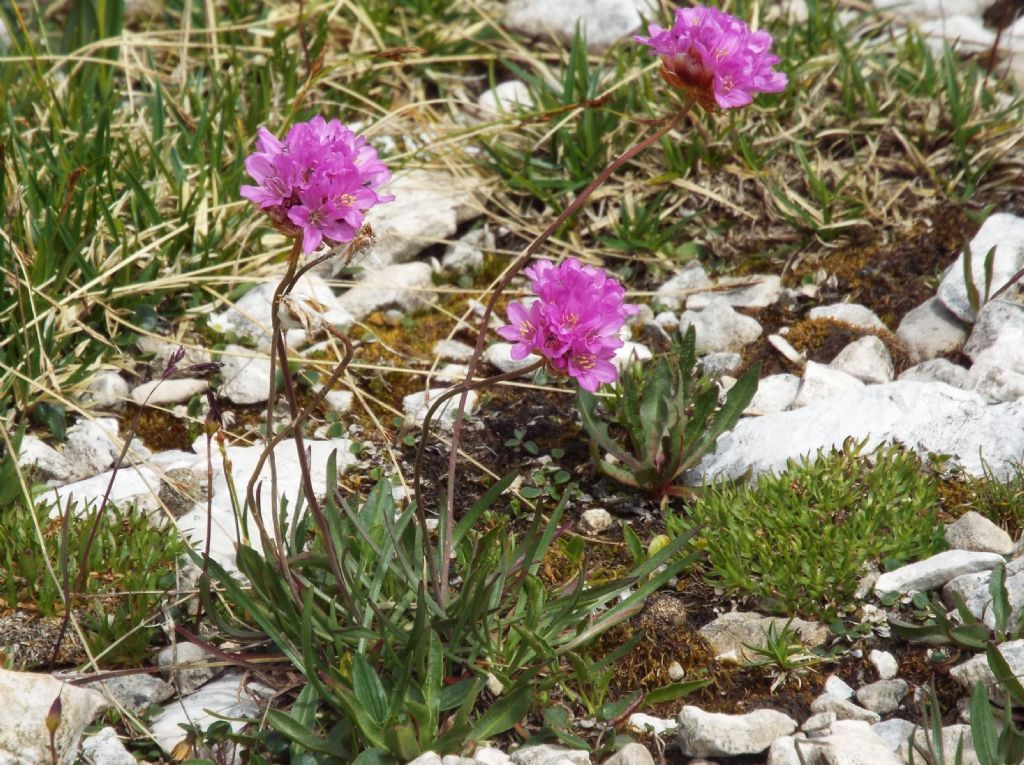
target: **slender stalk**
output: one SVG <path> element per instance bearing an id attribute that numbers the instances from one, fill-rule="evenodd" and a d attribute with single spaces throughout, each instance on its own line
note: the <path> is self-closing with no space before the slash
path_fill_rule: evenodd
<path id="1" fill-rule="evenodd" d="M 427 560 L 433 559 L 426 523 L 426 516 L 422 499 L 421 484 L 423 460 L 433 418 L 437 410 L 450 399 L 456 395 L 467 393 L 471 390 L 496 384 L 540 369 L 546 361 L 539 358 L 536 362 L 525 368 L 478 380 L 464 382 L 448 390 L 434 401 L 425 415 L 415 461 L 413 479 L 415 508 L 418 522 L 422 528 Z M 436 575 L 432 572 L 433 584 L 440 608 L 445 608 L 448 591 L 448 577 L 450 554 L 450 540 L 454 525 L 446 516 L 439 545 L 439 549 L 443 557 Z"/>
<path id="2" fill-rule="evenodd" d="M 609 163 L 577 196 L 523 251 L 492 290 L 480 321 L 480 326 L 475 347 L 466 372 L 466 379 L 470 380 L 478 368 L 488 332 L 489 321 L 499 296 L 519 271 L 550 237 L 575 213 L 586 203 L 594 192 L 609 179 L 614 172 L 665 136 L 681 122 L 692 108 L 693 102 L 689 101 L 674 114 L 664 120 L 662 125 L 653 133 L 628 149 Z M 448 544 L 454 527 L 454 497 L 456 477 L 458 448 L 461 438 L 467 389 L 462 392 L 454 420 L 447 478 L 445 529 L 441 541 Z M 447 593 L 450 564 L 450 550 L 441 550 L 441 587 L 439 591 L 440 604 L 444 608 L 444 600 L 440 593 Z"/>

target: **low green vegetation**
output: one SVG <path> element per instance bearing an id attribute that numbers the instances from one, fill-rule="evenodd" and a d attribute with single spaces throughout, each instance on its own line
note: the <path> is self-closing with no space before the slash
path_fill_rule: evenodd
<path id="1" fill-rule="evenodd" d="M 136 662 L 147 657 L 155 626 L 161 619 L 157 606 L 176 585 L 176 565 L 187 547 L 178 535 L 154 527 L 151 519 L 134 507 L 109 504 L 104 513 L 81 514 L 75 506 L 60 508 L 68 522 L 49 517 L 53 506 L 45 501 L 35 505 L 34 513 L 0 511 L 0 594 L 7 609 L 27 604 L 41 617 L 63 616 L 65 609 L 65 594 L 84 568 L 88 573 L 83 587 L 72 599 L 72 607 L 90 650 L 105 665 Z M 94 521 L 99 525 L 91 545 L 87 545 Z"/>
<path id="2" fill-rule="evenodd" d="M 681 513 L 667 512 L 666 524 L 671 534 L 700 530 L 698 545 L 707 553 L 706 579 L 736 596 L 755 598 L 759 607 L 786 614 L 841 615 L 851 603 L 865 564 L 890 565 L 920 559 L 944 548 L 940 525 L 937 520 L 938 500 L 936 479 L 924 471 L 917 457 L 897 446 L 885 446 L 870 454 L 863 453 L 863 445 L 847 441 L 841 450 L 790 463 L 783 472 L 761 474 L 753 485 L 721 484 L 712 487 Z"/>

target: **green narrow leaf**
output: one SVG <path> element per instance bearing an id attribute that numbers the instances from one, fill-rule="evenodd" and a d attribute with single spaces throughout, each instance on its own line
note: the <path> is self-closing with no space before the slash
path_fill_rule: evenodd
<path id="1" fill-rule="evenodd" d="M 699 689 L 708 685 L 711 681 L 708 679 L 696 679 L 693 680 L 674 683 L 661 687 L 649 692 L 644 698 L 644 706 L 663 703 L 674 701 Z"/>
<path id="2" fill-rule="evenodd" d="M 1011 668 L 999 650 L 995 643 L 990 641 L 985 646 L 987 662 L 1001 688 L 1011 697 L 1014 703 L 1019 705 L 1024 704 L 1024 687 Z"/>
<path id="3" fill-rule="evenodd" d="M 389 719 L 389 708 L 385 690 L 376 672 L 362 654 L 354 653 L 352 667 L 352 679 L 353 691 L 358 702 L 364 706 L 370 717 L 378 726 L 383 726 Z"/>

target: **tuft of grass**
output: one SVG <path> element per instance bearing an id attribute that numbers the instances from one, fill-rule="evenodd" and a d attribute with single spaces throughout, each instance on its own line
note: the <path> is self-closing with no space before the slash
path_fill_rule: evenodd
<path id="1" fill-rule="evenodd" d="M 833 617 L 850 605 L 865 563 L 892 564 L 923 558 L 945 547 L 937 519 L 937 480 L 923 469 L 916 456 L 897 446 L 884 446 L 870 454 L 863 454 L 864 444 L 848 440 L 841 449 L 788 463 L 784 472 L 762 474 L 752 486 L 722 484 L 713 486 L 682 513 L 667 512 L 666 525 L 671 535 L 701 527 L 700 546 L 707 552 L 706 580 L 734 595 L 758 598 L 761 607 L 790 615 L 805 614 Z"/>
<path id="2" fill-rule="evenodd" d="M 62 508 L 63 518 L 50 519 L 52 505 L 43 501 L 24 511 L 0 513 L 0 592 L 4 607 L 13 608 L 27 605 L 42 617 L 63 615 L 64 605 L 61 580 L 66 567 L 68 583 L 75 581 L 93 522 L 100 524 L 86 561 L 88 574 L 83 590 L 74 595 L 72 604 L 91 654 L 98 655 L 102 664 L 132 664 L 146 657 L 157 625 L 157 606 L 164 594 L 176 586 L 175 563 L 185 555 L 187 545 L 176 535 L 153 527 L 151 520 L 133 506 L 122 507 L 110 504 L 102 514 L 82 514 L 76 506 Z M 48 574 L 51 565 L 59 579 Z"/>

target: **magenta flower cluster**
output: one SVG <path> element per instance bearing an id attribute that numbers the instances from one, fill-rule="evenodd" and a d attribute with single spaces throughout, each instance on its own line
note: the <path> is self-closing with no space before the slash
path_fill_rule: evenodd
<path id="1" fill-rule="evenodd" d="M 312 253 L 323 243 L 336 244 L 352 241 L 363 223 L 365 213 L 376 204 L 391 201 L 392 197 L 380 194 L 377 190 L 391 178 L 390 172 L 373 147 L 335 119 L 328 122 L 318 116 L 306 122 L 294 124 L 282 142 L 261 125 L 256 143 L 257 150 L 244 161 L 246 169 L 257 185 L 242 185 L 240 193 L 267 213 L 277 227 L 290 236 L 301 236 L 303 252 Z"/>
<path id="2" fill-rule="evenodd" d="M 715 8 L 697 6 L 677 9 L 674 24 L 669 30 L 653 24 L 649 26 L 649 37 L 635 36 L 635 40 L 648 46 L 662 59 L 662 75 L 670 84 L 685 91 L 705 107 L 736 108 L 749 104 L 756 93 L 782 91 L 788 83 L 786 75 L 773 69 L 780 59 L 771 52 L 772 38 L 766 31 L 753 32 L 742 20 Z"/>
<path id="3" fill-rule="evenodd" d="M 513 343 L 512 358 L 519 360 L 533 353 L 542 356 L 552 368 L 575 378 L 583 389 L 593 392 L 603 383 L 616 381 L 617 369 L 611 362 L 616 349 L 623 346 L 618 334 L 627 317 L 640 309 L 624 302 L 625 292 L 621 284 L 600 269 L 569 258 L 557 267 L 546 261 L 539 261 L 523 271 L 531 280 L 531 287 L 537 299 L 528 305 L 513 302 L 508 309 L 509 324 L 497 330 L 499 335 Z"/>

